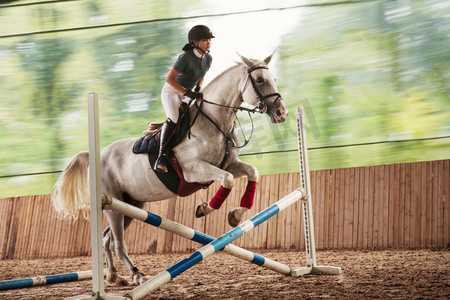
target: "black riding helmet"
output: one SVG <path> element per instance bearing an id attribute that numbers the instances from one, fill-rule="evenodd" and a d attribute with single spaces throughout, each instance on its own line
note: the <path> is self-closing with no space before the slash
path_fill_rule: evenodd
<path id="1" fill-rule="evenodd" d="M 192 27 L 189 32 L 188 35 L 188 42 L 190 43 L 194 41 L 199 41 L 203 39 L 206 39 L 215 38 L 215 37 L 211 31 L 207 26 L 203 25 L 197 25 L 193 27 Z"/>

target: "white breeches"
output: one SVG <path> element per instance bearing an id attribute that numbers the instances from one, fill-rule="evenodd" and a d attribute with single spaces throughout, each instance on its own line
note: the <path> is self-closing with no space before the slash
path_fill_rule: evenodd
<path id="1" fill-rule="evenodd" d="M 179 107 L 181 102 L 189 103 L 190 98 L 185 96 L 181 93 L 175 89 L 169 84 L 166 82 L 162 89 L 161 94 L 161 99 L 163 107 L 168 118 L 170 118 L 174 123 L 178 123 L 179 113 Z"/>

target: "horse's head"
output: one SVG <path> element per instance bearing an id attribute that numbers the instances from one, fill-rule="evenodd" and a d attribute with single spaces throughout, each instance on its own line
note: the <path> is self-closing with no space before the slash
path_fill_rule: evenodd
<path id="1" fill-rule="evenodd" d="M 275 52 L 262 61 L 253 59 L 246 58 L 240 55 L 242 62 L 246 65 L 247 69 L 248 77 L 244 84 L 242 95 L 244 101 L 251 105 L 259 107 L 263 111 L 268 114 L 271 118 L 272 123 L 281 123 L 285 121 L 288 114 L 288 110 L 279 92 L 278 91 L 275 78 L 269 70 L 267 66 L 272 58 L 272 57 Z"/>

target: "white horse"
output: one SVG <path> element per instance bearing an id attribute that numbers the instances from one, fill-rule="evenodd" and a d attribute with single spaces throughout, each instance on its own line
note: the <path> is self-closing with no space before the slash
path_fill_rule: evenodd
<path id="1" fill-rule="evenodd" d="M 186 137 L 173 150 L 183 171 L 186 182 L 206 183 L 220 179 L 223 188 L 229 190 L 234 187 L 234 178 L 247 176 L 249 182 L 257 183 L 259 174 L 254 166 L 241 162 L 238 158 L 239 149 L 237 143 L 238 139 L 235 126 L 236 110 L 244 101 L 254 107 L 258 107 L 270 116 L 272 123 L 280 123 L 285 121 L 288 113 L 287 108 L 278 92 L 274 76 L 269 71 L 267 66 L 274 54 L 263 60 L 248 59 L 241 56 L 242 62 L 226 70 L 203 89 L 204 99 L 209 100 L 199 105 L 192 105 L 189 111 L 192 125 L 190 137 Z M 132 150 L 137 138 L 115 141 L 101 152 L 101 177 L 103 194 L 142 208 L 144 203 L 172 198 L 174 194 L 160 181 L 149 164 L 147 154 L 134 155 Z M 63 172 L 53 189 L 52 198 L 55 209 L 66 216 L 78 217 L 80 212 L 89 210 L 88 167 L 88 152 L 80 152 L 74 156 Z M 107 270 L 106 275 L 108 281 L 127 285 L 127 281 L 118 276 L 113 259 L 113 251 L 128 270 L 134 284 L 144 283 L 144 275 L 133 265 L 128 256 L 124 239 L 124 231 L 133 220 L 112 210 L 104 210 L 109 226 L 103 233 L 103 243 Z M 238 208 L 233 211 L 236 226 L 246 209 Z M 253 202 L 254 189 L 250 196 Z M 199 215 L 207 215 L 207 211 Z"/>

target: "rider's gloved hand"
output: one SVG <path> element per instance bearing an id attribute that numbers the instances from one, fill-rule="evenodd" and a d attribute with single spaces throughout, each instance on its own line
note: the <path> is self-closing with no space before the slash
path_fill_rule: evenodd
<path id="1" fill-rule="evenodd" d="M 195 92 L 188 89 L 187 89 L 185 94 L 183 95 L 186 96 L 192 99 L 202 99 L 203 97 L 202 93 L 196 92 L 195 90 Z"/>

